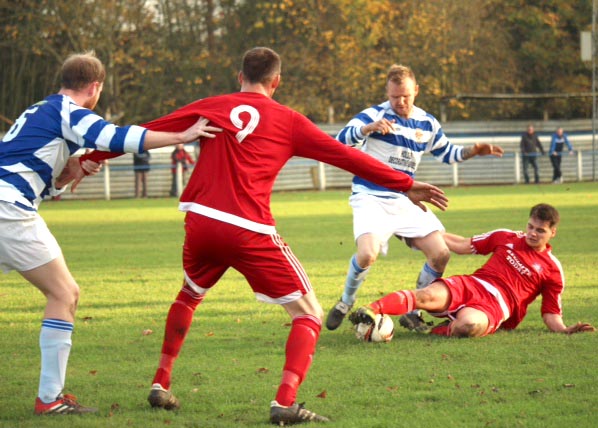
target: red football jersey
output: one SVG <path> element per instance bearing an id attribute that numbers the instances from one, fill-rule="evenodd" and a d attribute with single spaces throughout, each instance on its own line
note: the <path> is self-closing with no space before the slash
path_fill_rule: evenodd
<path id="1" fill-rule="evenodd" d="M 528 306 L 535 300 L 537 296 L 542 295 L 541 314 L 548 313 L 562 315 L 561 298 L 564 287 L 564 276 L 561 264 L 556 257 L 552 254 L 550 245 L 542 252 L 535 251 L 525 243 L 525 233 L 508 230 L 496 230 L 472 238 L 472 246 L 474 253 L 485 255 L 492 253 L 488 261 L 472 275 L 490 283 L 500 291 L 510 311 L 510 316 L 500 327 L 507 329 L 513 329 L 522 321 L 526 314 Z"/>
<path id="2" fill-rule="evenodd" d="M 240 92 L 198 100 L 170 114 L 142 125 L 150 130 L 177 132 L 185 130 L 202 116 L 210 120 L 210 125 L 225 129 L 213 139 L 203 138 L 200 143 L 200 153 L 197 164 L 181 197 L 181 210 L 192 211 L 263 233 L 272 233 L 275 224 L 270 209 L 270 196 L 276 177 L 287 161 L 294 156 L 315 159 L 335 166 L 383 186 L 399 191 L 407 191 L 412 185 L 413 179 L 407 175 L 382 164 L 370 156 L 340 143 L 322 131 L 304 116 L 262 94 L 250 92 Z"/>

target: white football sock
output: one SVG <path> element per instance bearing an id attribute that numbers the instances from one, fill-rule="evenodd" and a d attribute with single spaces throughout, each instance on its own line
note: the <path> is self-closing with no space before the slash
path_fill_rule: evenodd
<path id="1" fill-rule="evenodd" d="M 61 393 L 64 387 L 66 370 L 72 342 L 71 337 L 73 329 L 73 324 L 65 321 L 53 319 L 43 319 L 40 335 L 41 363 L 41 370 L 38 397 L 45 403 L 53 402 Z"/>

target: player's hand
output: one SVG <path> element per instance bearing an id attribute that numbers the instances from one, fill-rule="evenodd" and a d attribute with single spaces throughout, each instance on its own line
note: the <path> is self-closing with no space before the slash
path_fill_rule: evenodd
<path id="1" fill-rule="evenodd" d="M 597 329 L 588 323 L 578 322 L 577 323 L 573 325 L 566 328 L 565 333 L 570 334 L 572 334 L 582 332 L 595 332 L 596 330 Z"/>
<path id="2" fill-rule="evenodd" d="M 495 156 L 500 157 L 504 154 L 504 150 L 499 146 L 493 144 L 481 143 L 476 143 L 474 146 L 474 151 L 476 155 L 481 156 L 487 156 L 491 155 Z"/>
<path id="3" fill-rule="evenodd" d="M 211 126 L 208 125 L 209 120 L 201 116 L 198 121 L 193 125 L 186 130 L 181 133 L 182 138 L 184 141 L 184 143 L 190 143 L 195 141 L 202 137 L 209 138 L 216 138 L 214 132 L 222 132 L 222 128 Z"/>
<path id="4" fill-rule="evenodd" d="M 86 175 L 93 175 L 98 173 L 102 169 L 103 162 L 98 163 L 90 160 L 86 160 L 82 162 L 76 157 L 69 158 L 65 167 L 59 176 L 56 180 L 55 185 L 56 188 L 62 188 L 72 182 L 71 192 L 74 192 L 78 185 L 85 176 Z"/>
<path id="5" fill-rule="evenodd" d="M 395 124 L 395 120 L 390 120 L 383 118 L 379 120 L 366 125 L 361 128 L 361 133 L 366 136 L 374 132 L 379 133 L 384 135 L 394 131 Z"/>
<path id="6" fill-rule="evenodd" d="M 445 211 L 448 206 L 448 199 L 442 190 L 430 184 L 422 182 L 414 181 L 412 187 L 406 193 L 407 197 L 416 205 L 424 211 L 428 210 L 421 202 L 426 202 L 430 203 L 443 211 Z"/>
<path id="7" fill-rule="evenodd" d="M 83 175 L 79 174 L 75 178 L 71 186 L 71 192 L 75 192 L 76 189 L 84 177 L 90 175 L 94 175 L 100 172 L 105 162 L 105 161 L 96 162 L 91 160 L 80 160 L 81 171 L 83 172 Z"/>

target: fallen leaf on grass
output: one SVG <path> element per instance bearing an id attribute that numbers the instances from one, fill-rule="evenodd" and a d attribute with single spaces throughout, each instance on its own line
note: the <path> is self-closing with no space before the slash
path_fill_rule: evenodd
<path id="1" fill-rule="evenodd" d="M 261 367 L 263 368 L 259 368 L 257 371 L 257 373 L 268 373 L 269 371 L 269 369 L 265 368 Z"/>
<path id="2" fill-rule="evenodd" d="M 316 397 L 321 398 L 326 398 L 327 396 L 327 392 L 328 391 L 324 390 L 322 392 L 317 395 L 316 396 Z"/>
<path id="3" fill-rule="evenodd" d="M 146 330 L 143 330 L 142 334 L 143 336 L 147 336 L 153 334 L 153 330 L 149 329 L 144 329 Z"/>
<path id="4" fill-rule="evenodd" d="M 120 405 L 117 403 L 113 403 L 110 407 L 109 417 L 112 417 L 114 414 L 114 412 L 119 410 L 120 409 Z"/>

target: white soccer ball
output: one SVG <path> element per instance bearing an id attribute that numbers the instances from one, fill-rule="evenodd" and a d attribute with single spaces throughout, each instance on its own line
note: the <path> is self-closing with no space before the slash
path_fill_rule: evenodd
<path id="1" fill-rule="evenodd" d="M 383 314 L 377 314 L 373 324 L 360 323 L 355 326 L 355 331 L 356 337 L 360 340 L 368 342 L 388 342 L 392 340 L 394 333 L 394 324 L 390 316 Z"/>

